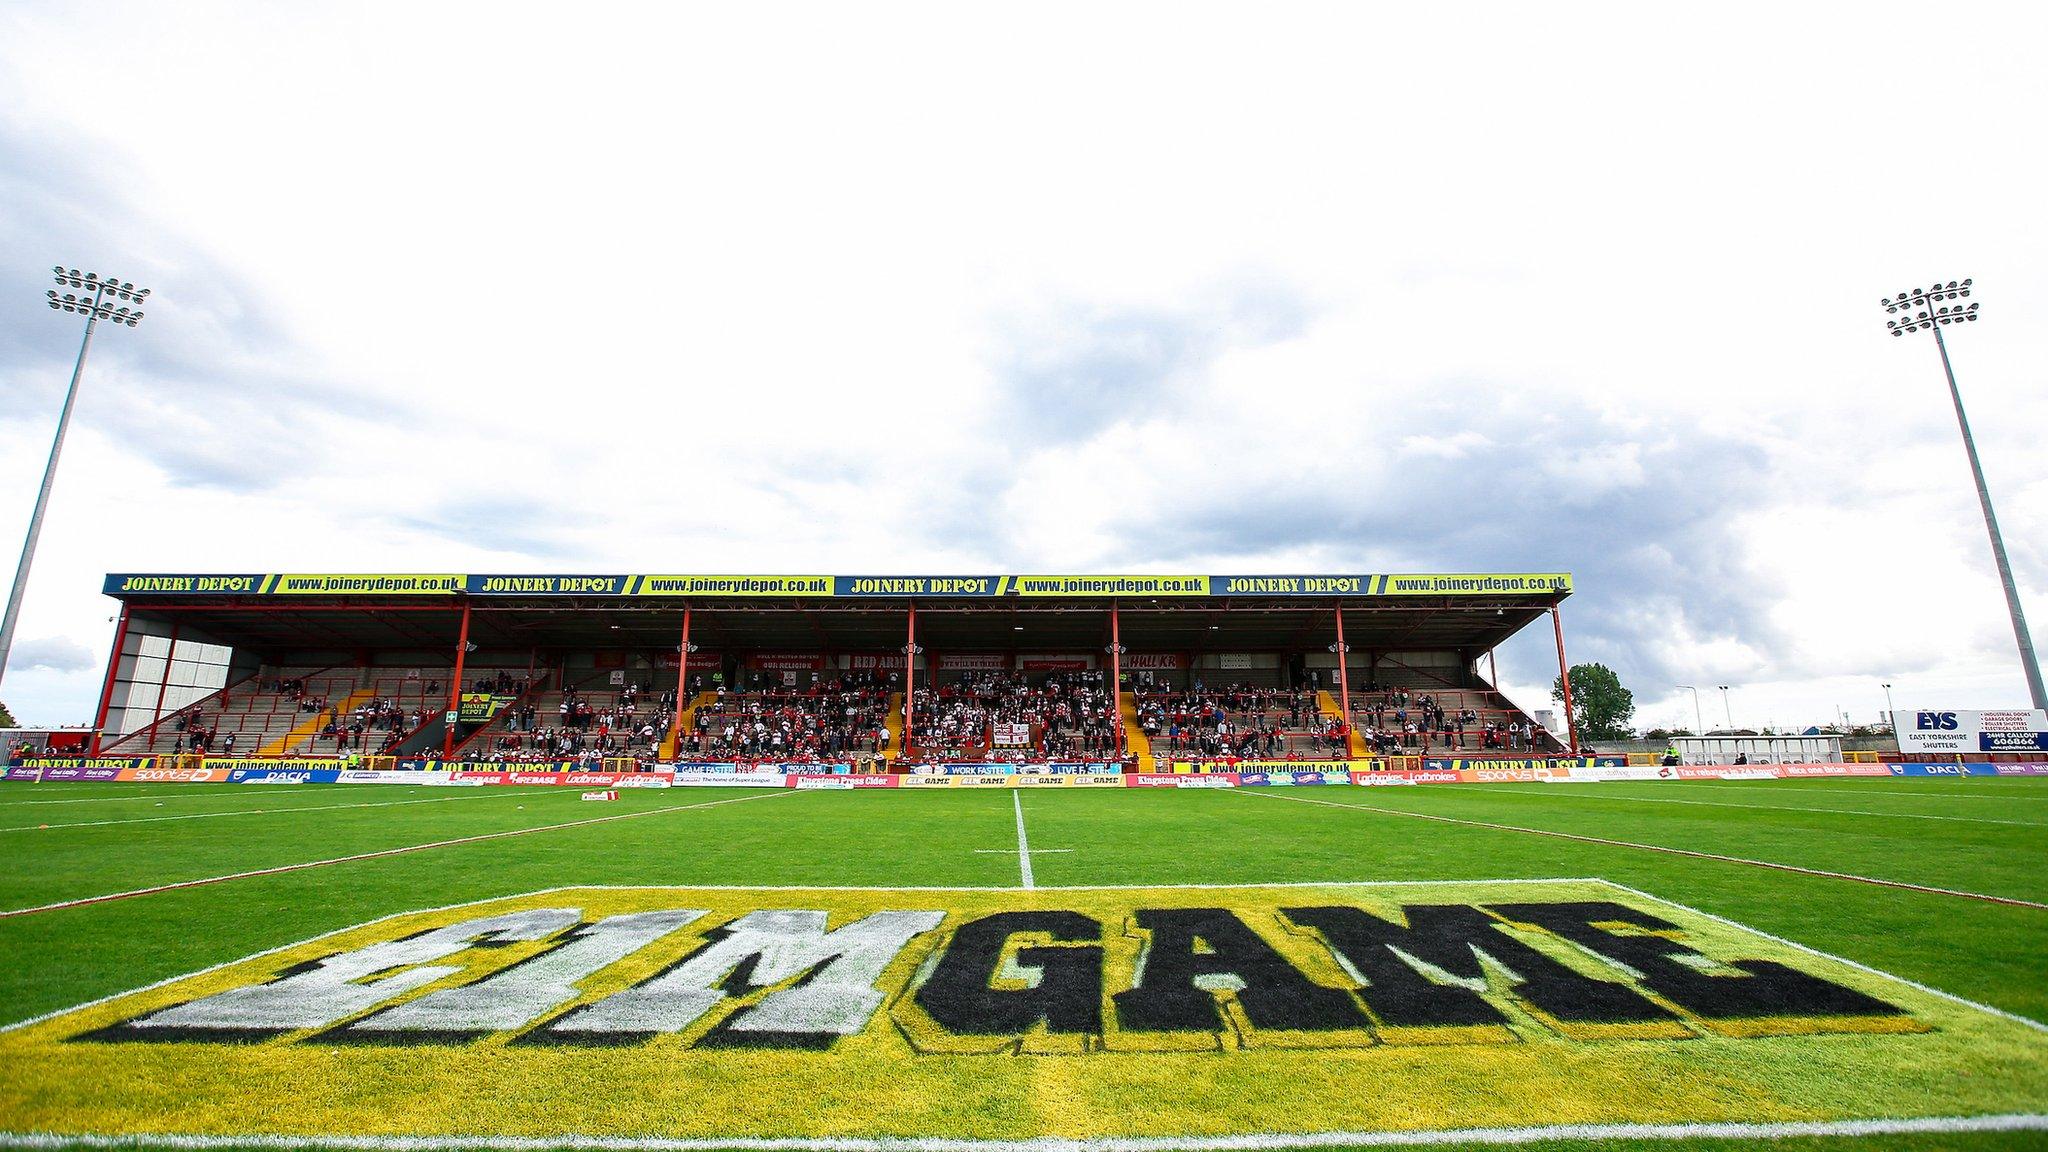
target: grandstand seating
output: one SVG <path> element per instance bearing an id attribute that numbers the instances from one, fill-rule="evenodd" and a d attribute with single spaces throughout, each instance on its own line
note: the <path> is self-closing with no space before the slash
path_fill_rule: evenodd
<path id="1" fill-rule="evenodd" d="M 101 751 L 124 754 L 169 754 L 194 750 L 193 738 L 205 734 L 211 756 L 305 757 L 378 752 L 401 744 L 424 728 L 438 723 L 449 701 L 449 669 L 446 665 L 421 667 L 268 667 L 177 712 L 165 715 L 153 733 L 147 727 L 104 744 Z M 329 727 L 351 730 L 346 748 Z M 359 737 L 352 731 L 359 720 L 366 728 Z"/>
<path id="2" fill-rule="evenodd" d="M 857 684 L 798 691 L 776 689 L 756 692 L 720 691 L 693 707 L 678 750 L 678 759 L 720 759 L 854 762 L 863 766 L 882 758 L 885 746 L 894 744 L 892 721 L 900 726 L 900 714 L 891 718 L 901 696 L 876 685 Z M 887 732 L 891 735 L 878 740 L 877 732 Z"/>
<path id="3" fill-rule="evenodd" d="M 1426 672 L 1383 665 L 1374 687 L 1350 692 L 1352 730 L 1344 732 L 1332 690 L 1253 687 L 1149 688 L 1120 694 L 1128 760 L 1145 770 L 1163 761 L 1357 758 L 1376 755 L 1524 756 L 1564 751 L 1562 741 L 1539 729 L 1502 694 L 1483 686 L 1449 687 Z M 430 732 L 434 744 L 448 697 L 448 667 L 271 667 L 162 720 L 152 740 L 147 729 L 108 743 L 103 750 L 141 755 L 191 751 L 193 733 L 208 732 L 213 755 L 315 756 L 396 751 Z M 868 770 L 892 765 L 901 753 L 904 696 L 880 684 L 820 689 L 703 692 L 692 700 L 674 760 L 843 761 Z M 1097 672 L 1055 677 L 1053 693 L 1014 674 L 977 674 L 918 689 L 916 761 L 1106 760 L 1113 757 L 1114 737 Z M 673 694 L 640 690 L 627 717 L 623 692 L 602 671 L 564 689 L 540 680 L 456 746 L 463 759 L 511 761 L 603 757 L 659 758 L 668 740 Z M 1026 724 L 1029 742 L 1019 748 L 994 742 L 996 724 Z M 471 668 L 464 675 L 472 685 L 485 676 L 523 682 L 526 671 Z M 1425 696 L 1447 714 L 1440 727 L 1425 723 Z M 334 722 L 349 730 L 361 721 L 369 730 L 341 744 Z M 1069 701 L 1079 701 L 1078 715 L 1068 720 Z M 1510 726 L 1532 734 L 1511 741 Z M 845 708 L 857 709 L 849 728 Z"/>
<path id="4" fill-rule="evenodd" d="M 1434 685 L 1427 690 L 1390 687 L 1351 691 L 1351 732 L 1344 733 L 1334 692 L 1233 686 L 1195 691 L 1174 689 L 1137 694 L 1137 711 L 1153 757 L 1181 761 L 1227 758 L 1318 759 L 1388 755 L 1456 755 L 1467 758 L 1527 756 L 1565 750 L 1562 742 L 1542 731 L 1500 694 L 1488 689 L 1455 689 Z M 1426 696 L 1447 714 L 1440 725 L 1429 725 L 1422 702 Z M 1507 737 L 1511 725 L 1534 733 L 1518 740 Z M 1498 733 L 1497 746 L 1489 746 L 1485 733 L 1490 729 Z"/>
<path id="5" fill-rule="evenodd" d="M 608 674 L 600 671 L 564 688 L 546 688 L 546 677 L 539 678 L 489 721 L 457 744 L 456 755 L 467 760 L 512 762 L 572 758 L 629 757 L 653 759 L 666 735 L 674 705 L 673 694 L 645 688 L 633 692 L 608 684 Z"/>
<path id="6" fill-rule="evenodd" d="M 1113 758 L 1115 742 L 1110 709 L 1103 685 L 1106 675 L 1100 672 L 1056 673 L 1035 684 L 1015 674 L 975 673 L 935 687 L 920 687 L 911 752 L 919 761 L 965 761 L 1101 760 Z M 1023 737 L 1023 743 L 1006 743 L 997 737 L 1004 725 Z"/>

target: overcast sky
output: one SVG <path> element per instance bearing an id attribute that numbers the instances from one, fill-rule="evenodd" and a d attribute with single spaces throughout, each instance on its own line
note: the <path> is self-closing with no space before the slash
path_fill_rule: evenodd
<path id="1" fill-rule="evenodd" d="M 2023 594 L 2048 639 L 2048 240 L 2043 221 L 2048 5 L 1986 5 L 1940 20 L 1925 6 L 1601 6 L 785 5 L 523 5 L 0 5 L 0 548 L 21 539 L 77 345 L 78 324 L 41 303 L 51 263 L 112 273 L 155 289 L 141 329 L 104 329 L 93 351 L 3 696 L 25 722 L 89 722 L 112 633 L 106 571 L 1161 572 L 1573 570 L 1569 655 L 1615 666 L 1650 724 L 1692 722 L 1685 684 L 1727 685 L 1740 724 L 1874 720 L 1889 680 L 1900 708 L 2025 706 L 2025 688 L 1931 338 L 1889 338 L 1879 297 L 1939 279 L 1975 277 L 1987 316 L 1951 340 Z M 1527 707 L 1544 707 L 1556 659 L 1535 629 L 1504 650 L 1503 677 Z"/>

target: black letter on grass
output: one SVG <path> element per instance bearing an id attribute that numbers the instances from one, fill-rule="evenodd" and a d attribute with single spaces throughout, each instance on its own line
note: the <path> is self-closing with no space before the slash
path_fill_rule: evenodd
<path id="1" fill-rule="evenodd" d="M 1291 921 L 1318 930 L 1330 947 L 1349 963 L 1368 983 L 1358 994 L 1380 1021 L 1391 1027 L 1475 1026 L 1505 1022 L 1505 1016 L 1470 988 L 1431 981 L 1396 954 L 1396 950 L 1459 978 L 1484 978 L 1485 972 L 1478 957 L 1483 952 L 1513 972 L 1520 981 L 1516 990 L 1528 1002 L 1558 1020 L 1577 1023 L 1612 1023 L 1670 1019 L 1672 1014 L 1622 984 L 1587 978 L 1508 935 L 1500 922 L 1469 905 L 1403 906 L 1407 928 L 1354 908 L 1341 906 L 1282 909 Z"/>
<path id="2" fill-rule="evenodd" d="M 1072 911 L 999 912 L 965 924 L 955 933 L 937 967 L 914 995 L 915 1003 L 937 1023 L 958 1035 L 1007 1035 L 1024 1033 L 1044 1019 L 1050 1032 L 1098 1034 L 1101 1030 L 1102 947 L 1023 947 L 1016 952 L 1016 964 L 1041 973 L 1035 988 L 1002 991 L 991 986 L 1006 942 L 1019 933 L 1042 933 L 1060 942 L 1098 942 L 1102 927 L 1093 919 Z"/>
<path id="3" fill-rule="evenodd" d="M 1676 930 L 1678 926 L 1632 908 L 1609 902 L 1489 905 L 1492 910 L 1512 920 L 1537 924 L 1610 960 L 1640 972 L 1642 984 L 1705 1019 L 1728 1019 L 1779 1016 L 1857 1016 L 1902 1015 L 1904 1010 L 1854 990 L 1767 960 L 1732 960 L 1724 964 L 1745 972 L 1745 976 L 1717 976 L 1704 973 L 1673 957 L 1694 955 L 1693 950 L 1666 937 L 1651 935 L 1616 935 L 1593 925 L 1617 921 L 1655 932 Z"/>
<path id="4" fill-rule="evenodd" d="M 1144 1031 L 1215 1031 L 1225 1024 L 1215 994 L 1195 982 L 1205 976 L 1234 976 L 1243 986 L 1235 995 L 1253 1025 L 1261 1029 L 1332 1030 L 1364 1028 L 1370 1023 L 1345 991 L 1316 984 L 1299 972 L 1278 952 L 1226 909 L 1141 909 L 1134 914 L 1138 926 L 1152 933 L 1139 976 L 1139 985 L 1113 996 L 1123 1028 Z M 1198 942 L 1207 948 L 1197 953 Z"/>

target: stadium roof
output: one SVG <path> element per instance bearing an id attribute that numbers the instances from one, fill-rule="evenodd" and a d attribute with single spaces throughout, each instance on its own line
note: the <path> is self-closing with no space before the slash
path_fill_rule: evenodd
<path id="1" fill-rule="evenodd" d="M 908 610 L 916 606 L 918 643 L 931 651 L 1089 652 L 1108 642 L 1110 608 L 1117 608 L 1122 642 L 1131 652 L 1307 651 L 1324 648 L 1335 639 L 1334 608 L 1344 608 L 1347 644 L 1354 650 L 1482 650 L 1495 646 L 1571 594 L 1568 573 L 1308 575 L 921 575 L 915 576 L 315 574 L 113 574 L 103 589 L 138 615 L 172 619 L 221 643 L 260 651 L 304 648 L 412 649 L 454 646 L 466 605 L 472 643 L 492 650 L 674 650 L 683 607 L 692 610 L 692 643 L 716 652 L 895 652 L 904 644 Z"/>

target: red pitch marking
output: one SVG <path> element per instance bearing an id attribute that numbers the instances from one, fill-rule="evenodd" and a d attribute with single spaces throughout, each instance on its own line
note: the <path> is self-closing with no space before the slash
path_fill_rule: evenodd
<path id="1" fill-rule="evenodd" d="M 284 865 L 64 901 L 38 906 L 0 911 L 0 918 L 79 907 L 241 879 L 273 875 L 336 864 L 374 859 L 440 848 L 611 822 L 672 811 L 695 809 L 796 794 L 792 791 L 741 797 L 696 804 L 671 806 L 522 829 L 517 829 L 381 850 L 328 859 Z"/>
<path id="2" fill-rule="evenodd" d="M 1585 843 L 1629 848 L 1721 862 L 1740 864 L 1824 878 L 1847 880 L 1890 888 L 1973 899 L 1997 904 L 2048 910 L 2048 904 L 2026 900 L 1916 884 L 1726 855 L 1562 832 L 1402 810 L 1316 800 L 1311 798 L 1262 792 L 1255 793 L 1234 790 L 1246 795 L 1415 818 L 1493 830 L 1512 831 Z"/>

